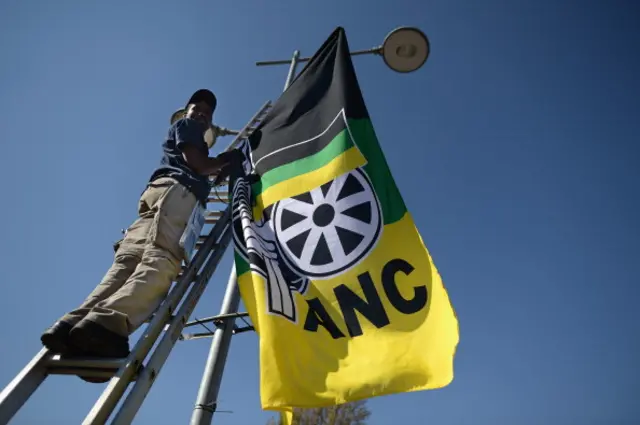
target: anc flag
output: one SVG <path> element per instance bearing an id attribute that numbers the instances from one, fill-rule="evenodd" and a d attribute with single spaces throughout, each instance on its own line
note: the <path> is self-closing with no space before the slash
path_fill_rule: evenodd
<path id="1" fill-rule="evenodd" d="M 336 29 L 279 99 L 248 141 L 241 148 L 246 155 L 244 166 L 232 170 L 231 181 L 236 272 L 241 295 L 259 336 L 262 408 L 273 410 L 334 405 L 380 395 L 444 387 L 452 381 L 454 353 L 459 339 L 457 319 L 439 275 L 396 186 L 379 145 L 358 85 L 343 28 Z"/>

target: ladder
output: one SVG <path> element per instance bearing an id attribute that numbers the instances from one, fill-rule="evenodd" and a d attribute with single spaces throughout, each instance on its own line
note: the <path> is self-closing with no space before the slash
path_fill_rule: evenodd
<path id="1" fill-rule="evenodd" d="M 214 186 L 207 201 L 208 206 L 204 223 L 213 225 L 208 234 L 200 237 L 195 249 L 195 254 L 187 267 L 184 266 L 167 296 L 152 316 L 128 357 L 121 359 L 81 358 L 66 358 L 54 353 L 43 347 L 0 393 L 0 425 L 7 424 L 49 375 L 80 375 L 86 377 L 111 378 L 107 386 L 83 421 L 83 425 L 99 425 L 106 424 L 119 403 L 123 401 L 111 423 L 115 425 L 130 424 L 133 420 L 177 340 L 190 340 L 204 335 L 182 335 L 184 327 L 206 322 L 213 322 L 218 326 L 239 317 L 244 317 L 246 313 L 225 314 L 201 321 L 187 322 L 228 246 L 232 238 L 231 215 L 228 192 L 220 193 Z M 232 149 L 252 133 L 271 108 L 271 102 L 267 101 L 238 134 L 226 150 Z M 209 210 L 209 204 L 227 207 L 223 210 Z M 233 333 L 252 329 L 248 327 L 235 329 Z M 131 389 L 122 401 L 124 395 L 131 383 Z"/>

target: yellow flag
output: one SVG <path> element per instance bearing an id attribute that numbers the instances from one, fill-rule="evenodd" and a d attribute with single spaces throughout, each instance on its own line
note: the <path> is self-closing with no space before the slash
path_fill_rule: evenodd
<path id="1" fill-rule="evenodd" d="M 441 278 L 392 177 L 376 137 L 355 76 L 344 31 L 339 27 L 317 52 L 294 82 L 275 104 L 250 140 L 242 148 L 248 156 L 243 168 L 232 171 L 231 179 L 236 271 L 241 295 L 259 336 L 261 402 L 264 409 L 275 410 L 329 406 L 382 395 L 444 387 L 452 381 L 454 356 L 459 337 L 458 322 Z"/>

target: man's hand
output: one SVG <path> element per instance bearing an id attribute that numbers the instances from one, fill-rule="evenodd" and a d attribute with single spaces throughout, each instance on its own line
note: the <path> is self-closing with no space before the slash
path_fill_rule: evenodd
<path id="1" fill-rule="evenodd" d="M 222 182 L 228 178 L 230 174 L 233 162 L 238 166 L 241 166 L 242 162 L 245 158 L 244 154 L 238 149 L 232 149 L 232 150 L 224 152 L 216 157 L 225 164 L 220 170 L 214 181 L 213 185 L 218 186 L 222 184 Z"/>

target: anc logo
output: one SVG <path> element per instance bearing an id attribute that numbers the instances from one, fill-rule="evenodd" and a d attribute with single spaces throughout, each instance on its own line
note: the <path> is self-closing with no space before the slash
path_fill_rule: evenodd
<path id="1" fill-rule="evenodd" d="M 377 241 L 382 226 L 380 206 L 372 187 L 364 171 L 357 169 L 340 176 L 322 186 L 300 195 L 277 202 L 273 209 L 273 216 L 276 243 L 283 254 L 286 263 L 298 274 L 315 279 L 325 279 L 333 277 L 347 270 L 361 261 L 370 251 Z"/>
<path id="2" fill-rule="evenodd" d="M 292 290 L 305 295 L 311 280 L 318 281 L 338 276 L 360 263 L 372 250 L 380 238 L 383 226 L 382 212 L 379 200 L 368 177 L 362 168 L 356 168 L 337 176 L 318 187 L 292 197 L 280 200 L 265 208 L 259 221 L 252 218 L 252 195 L 250 183 L 247 178 L 236 179 L 233 186 L 232 221 L 235 251 L 249 263 L 251 271 L 260 274 L 267 282 L 268 312 L 281 316 L 295 323 L 298 315 Z M 339 126 L 349 130 L 342 110 L 329 127 Z M 336 133 L 328 128 L 317 137 L 306 142 L 312 142 L 328 134 Z M 241 150 L 250 158 L 250 151 L 244 145 Z"/>

